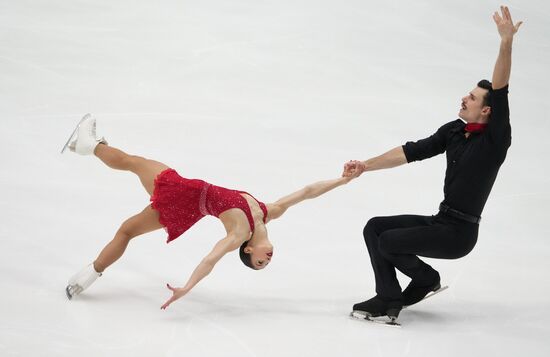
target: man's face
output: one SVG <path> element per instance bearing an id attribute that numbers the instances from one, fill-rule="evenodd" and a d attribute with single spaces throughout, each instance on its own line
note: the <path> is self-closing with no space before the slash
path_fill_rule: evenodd
<path id="1" fill-rule="evenodd" d="M 478 87 L 475 88 L 462 98 L 461 108 L 458 114 L 459 117 L 464 120 L 468 123 L 475 123 L 477 122 L 482 123 L 486 122 L 490 113 L 490 106 L 483 106 L 483 100 L 488 91 L 489 90 Z"/>

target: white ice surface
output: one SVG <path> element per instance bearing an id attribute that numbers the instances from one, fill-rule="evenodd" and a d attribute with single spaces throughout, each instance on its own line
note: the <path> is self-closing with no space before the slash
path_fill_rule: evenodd
<path id="1" fill-rule="evenodd" d="M 67 278 L 94 258 L 124 220 L 148 205 L 148 197 L 132 174 L 110 170 L 94 158 L 58 152 L 82 114 L 93 111 L 99 119 L 98 130 L 116 147 L 168 163 L 185 176 L 202 178 L 219 185 L 248 190 L 266 203 L 316 180 L 339 176 L 344 161 L 367 158 L 408 141 L 427 136 L 444 123 L 456 119 L 461 99 L 481 78 L 490 78 L 500 41 L 490 15 L 500 4 L 495 1 L 404 1 L 206 0 L 200 1 L 0 0 L 0 186 L 0 356 L 424 356 L 550 356 L 549 206 L 548 113 L 550 4 L 543 0 L 509 1 L 514 19 L 526 21 L 515 39 L 510 97 L 514 141 L 485 208 L 477 246 L 469 256 L 456 261 L 429 260 L 451 289 L 401 314 L 401 330 L 349 320 L 347 316 L 353 303 L 369 298 L 374 292 L 373 275 L 360 231 L 371 216 L 407 213 L 434 214 L 440 201 L 445 164 L 443 156 L 387 171 L 372 173 L 323 197 L 296 207 L 269 227 L 276 254 L 270 268 L 258 273 L 243 267 L 235 253 L 228 256 L 190 294 L 163 312 L 158 308 L 169 295 L 164 283 L 183 284 L 198 262 L 225 233 L 218 220 L 206 218 L 169 246 L 162 230 L 135 239 L 124 257 L 80 297 L 68 302 L 63 292 Z"/>

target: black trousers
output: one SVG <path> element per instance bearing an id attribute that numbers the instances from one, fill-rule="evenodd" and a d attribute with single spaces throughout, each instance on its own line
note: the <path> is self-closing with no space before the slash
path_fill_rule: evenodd
<path id="1" fill-rule="evenodd" d="M 375 217 L 369 220 L 364 229 L 363 234 L 374 271 L 377 295 L 388 298 L 395 299 L 401 299 L 401 288 L 396 276 L 395 268 L 412 279 L 416 286 L 428 285 L 432 283 L 437 275 L 436 271 L 427 264 L 418 258 L 418 256 L 446 259 L 456 259 L 467 255 L 473 248 L 477 242 L 478 224 L 467 222 L 440 213 L 435 216 L 404 215 L 385 217 Z"/>

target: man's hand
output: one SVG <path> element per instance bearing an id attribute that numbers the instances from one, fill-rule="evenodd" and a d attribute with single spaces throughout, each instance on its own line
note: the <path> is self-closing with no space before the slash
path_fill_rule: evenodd
<path id="1" fill-rule="evenodd" d="M 355 160 L 351 160 L 344 165 L 344 170 L 342 174 L 342 177 L 346 177 L 355 178 L 360 176 L 365 170 L 365 163 L 361 161 Z"/>
<path id="2" fill-rule="evenodd" d="M 505 6 L 501 6 L 501 11 L 502 15 L 500 15 L 497 10 L 493 15 L 493 18 L 497 26 L 497 28 L 502 40 L 511 40 L 523 22 L 521 21 L 517 22 L 514 26 L 509 9 Z"/>
<path id="3" fill-rule="evenodd" d="M 183 296 L 188 293 L 189 290 L 182 288 L 175 288 L 167 284 L 167 288 L 173 292 L 173 294 L 161 307 L 161 309 L 165 309 L 172 303 Z"/>

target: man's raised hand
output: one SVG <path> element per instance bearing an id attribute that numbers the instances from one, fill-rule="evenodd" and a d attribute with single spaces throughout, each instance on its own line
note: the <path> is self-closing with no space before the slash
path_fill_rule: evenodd
<path id="1" fill-rule="evenodd" d="M 524 22 L 520 21 L 514 25 L 511 15 L 510 10 L 505 6 L 501 6 L 501 13 L 500 15 L 497 10 L 493 15 L 493 18 L 497 26 L 498 31 L 502 39 L 512 39 L 514 35 L 522 24 Z"/>

